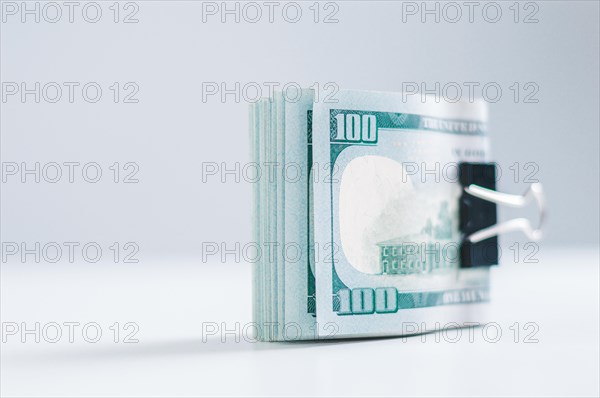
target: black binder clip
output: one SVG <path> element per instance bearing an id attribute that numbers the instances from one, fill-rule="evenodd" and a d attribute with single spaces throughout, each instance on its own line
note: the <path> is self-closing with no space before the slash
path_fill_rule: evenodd
<path id="1" fill-rule="evenodd" d="M 540 240 L 542 236 L 541 227 L 545 218 L 543 189 L 540 183 L 533 183 L 523 195 L 515 195 L 503 193 L 496 191 L 496 165 L 492 163 L 466 163 L 459 163 L 459 178 L 463 191 L 460 201 L 460 230 L 463 237 L 461 247 L 461 267 L 465 268 L 472 267 L 497 265 L 499 260 L 498 235 L 503 233 L 520 230 L 530 239 L 534 241 Z M 512 219 L 498 224 L 496 204 L 500 204 L 512 207 L 523 207 L 532 200 L 536 201 L 540 214 L 540 220 L 537 228 L 533 228 L 529 220 L 524 218 Z"/>

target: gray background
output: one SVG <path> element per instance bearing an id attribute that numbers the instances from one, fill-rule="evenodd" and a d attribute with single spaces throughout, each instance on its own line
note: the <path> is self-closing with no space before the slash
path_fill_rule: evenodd
<path id="1" fill-rule="evenodd" d="M 504 14 L 499 23 L 487 23 L 477 12 L 475 23 L 432 22 L 422 23 L 416 15 L 403 22 L 401 2 L 338 2 L 337 24 L 313 23 L 308 3 L 301 3 L 305 13 L 298 24 L 287 23 L 276 13 L 276 22 L 241 23 L 221 23 L 216 16 L 203 23 L 200 2 L 139 2 L 138 24 L 112 23 L 108 3 L 102 3 L 104 17 L 97 24 L 85 23 L 77 13 L 75 23 L 23 23 L 11 16 L 1 27 L 1 81 L 6 82 L 99 82 L 105 90 L 102 100 L 92 105 L 78 98 L 74 103 L 21 103 L 13 98 L 1 105 L 1 154 L 3 162 L 99 162 L 106 174 L 98 184 L 88 184 L 79 177 L 75 183 L 20 183 L 14 176 L 1 186 L 1 241 L 30 242 L 94 241 L 103 243 L 135 241 L 140 245 L 140 257 L 200 257 L 201 242 L 248 242 L 251 238 L 251 184 L 213 177 L 201 183 L 202 162 L 249 162 L 247 102 L 214 98 L 202 103 L 202 82 L 242 82 L 296 82 L 304 86 L 335 81 L 341 88 L 400 91 L 404 82 L 441 82 L 497 82 L 504 89 L 501 100 L 490 105 L 491 135 L 495 159 L 506 168 L 515 162 L 539 164 L 538 178 L 546 188 L 549 211 L 546 245 L 598 245 L 599 34 L 598 3 L 594 1 L 565 2 L 559 1 L 537 2 L 539 23 L 514 23 L 507 3 L 501 3 Z M 110 183 L 108 166 L 115 162 L 136 162 L 140 167 L 138 184 Z M 107 88 L 114 82 L 136 82 L 140 87 L 138 104 L 112 103 Z M 538 103 L 515 103 L 508 88 L 514 82 L 534 82 L 539 86 Z M 518 193 L 528 184 L 501 179 L 500 189 Z"/>
<path id="2" fill-rule="evenodd" d="M 0 186 L 1 242 L 41 242 L 98 242 L 104 250 L 103 264 L 89 264 L 77 253 L 75 263 L 35 264 L 30 254 L 25 265 L 15 256 L 0 266 L 0 305 L 2 326 L 14 321 L 30 331 L 36 323 L 97 322 L 103 331 L 102 341 L 89 344 L 78 332 L 71 343 L 65 332 L 57 344 L 14 334 L 0 345 L 1 396 L 173 396 L 222 395 L 509 396 L 598 396 L 598 188 L 599 2 L 536 2 L 538 24 L 513 23 L 512 0 L 500 3 L 504 15 L 497 24 L 486 22 L 478 12 L 474 23 L 421 22 L 418 15 L 402 20 L 402 2 L 338 2 L 337 24 L 313 23 L 311 1 L 302 3 L 303 17 L 297 24 L 286 23 L 278 13 L 274 23 L 221 23 L 216 16 L 203 23 L 201 2 L 137 2 L 139 24 L 113 23 L 112 0 L 101 3 L 103 18 L 94 24 L 82 21 L 80 2 L 75 22 L 21 22 L 17 15 L 0 24 L 0 81 L 5 82 L 98 82 L 104 89 L 103 99 L 90 105 L 77 96 L 75 103 L 0 102 L 1 162 L 99 162 L 104 173 L 98 184 L 85 183 L 78 173 L 75 183 L 21 183 L 14 176 Z M 504 245 L 521 242 L 518 265 L 507 261 L 491 270 L 494 282 L 489 317 L 504 331 L 500 343 L 488 343 L 479 336 L 471 343 L 465 330 L 459 342 L 447 342 L 442 333 L 411 337 L 294 344 L 251 343 L 231 330 L 251 322 L 251 268 L 229 255 L 223 265 L 217 256 L 202 264 L 202 242 L 247 243 L 251 238 L 251 184 L 213 177 L 202 183 L 202 162 L 246 163 L 249 159 L 248 103 L 202 101 L 202 82 L 296 82 L 304 86 L 334 82 L 342 88 L 399 91 L 404 83 L 497 82 L 503 89 L 502 99 L 489 105 L 493 152 L 506 173 L 512 163 L 536 162 L 548 196 L 549 218 L 545 244 L 528 264 L 525 237 L 517 232 L 503 238 Z M 115 81 L 139 84 L 138 104 L 113 103 L 108 88 Z M 111 263 L 109 247 L 114 242 L 139 244 L 138 264 Z M 139 164 L 138 184 L 112 183 L 109 166 L 115 162 Z M 110 327 L 116 322 L 139 325 L 138 344 L 115 343 Z M 509 88 L 514 82 L 538 84 L 537 103 L 514 102 Z M 527 183 L 502 177 L 501 190 L 521 193 Z M 205 322 L 221 325 L 221 336 L 202 334 Z M 539 327 L 538 344 L 523 343 L 530 331 L 526 325 Z M 501 217 L 535 213 L 531 210 L 502 212 Z M 394 377 L 382 377 L 382 369 L 394 371 Z M 528 10 L 520 2 L 521 21 Z"/>

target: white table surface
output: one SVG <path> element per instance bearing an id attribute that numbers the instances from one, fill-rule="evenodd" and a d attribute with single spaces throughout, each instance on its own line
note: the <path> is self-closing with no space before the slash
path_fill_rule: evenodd
<path id="1" fill-rule="evenodd" d="M 104 333 L 98 343 L 87 343 L 76 328 L 72 344 L 64 334 L 59 342 L 34 341 L 34 336 L 6 335 L 1 347 L 1 396 L 174 396 L 233 395 L 304 396 L 308 395 L 393 396 L 503 396 L 507 395 L 566 396 L 599 396 L 599 294 L 598 249 L 553 249 L 542 247 L 539 264 L 506 264 L 494 270 L 491 316 L 504 333 L 497 343 L 486 342 L 480 328 L 474 330 L 472 343 L 465 328 L 458 342 L 451 342 L 455 335 L 432 334 L 420 337 L 293 343 L 253 343 L 233 334 L 207 337 L 203 343 L 202 322 L 225 322 L 229 328 L 251 322 L 250 268 L 248 264 L 203 264 L 193 261 L 156 260 L 137 264 L 67 264 L 3 264 L 1 275 L 1 313 L 3 325 L 25 322 L 29 328 L 40 321 L 40 327 L 55 322 L 97 323 Z M 114 343 L 110 327 L 114 322 L 139 324 L 138 343 Z M 530 321 L 540 327 L 534 337 L 538 343 L 526 343 L 524 325 Z M 510 327 L 518 321 L 521 332 L 517 343 Z"/>

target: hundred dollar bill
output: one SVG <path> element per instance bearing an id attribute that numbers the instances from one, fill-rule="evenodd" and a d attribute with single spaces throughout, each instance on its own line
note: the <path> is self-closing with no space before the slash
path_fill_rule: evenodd
<path id="1" fill-rule="evenodd" d="M 276 245 L 275 256 L 262 256 L 254 269 L 254 317 L 261 340 L 288 340 L 408 334 L 484 320 L 481 310 L 489 295 L 489 277 L 487 269 L 459 269 L 458 254 L 459 241 L 457 208 L 460 189 L 456 175 L 458 161 L 485 161 L 489 157 L 485 122 L 487 109 L 480 103 L 433 103 L 408 102 L 399 94 L 348 91 L 340 93 L 337 103 L 313 103 L 313 91 L 303 90 L 299 99 L 286 102 L 280 92 L 251 106 L 252 158 L 260 165 L 279 165 L 275 180 L 262 179 L 254 187 L 255 206 L 254 235 L 261 247 Z"/>
<path id="2" fill-rule="evenodd" d="M 298 255 L 293 258 L 288 257 L 285 266 L 285 302 L 283 328 L 287 328 L 282 334 L 283 339 L 313 339 L 319 335 L 316 329 L 316 313 L 314 265 L 311 269 L 313 249 L 313 233 L 312 182 L 310 178 L 313 161 L 311 137 L 312 125 L 312 113 L 314 94 L 312 90 L 302 90 L 301 98 L 297 101 L 285 103 L 285 167 L 292 171 L 287 174 L 285 189 L 285 241 L 298 247 Z"/>
<path id="3" fill-rule="evenodd" d="M 315 279 L 309 264 L 309 260 L 312 242 L 310 228 L 312 215 L 311 200 L 312 185 L 309 177 L 312 154 L 309 142 L 309 132 L 312 127 L 310 122 L 313 104 L 313 91 L 306 89 L 292 101 L 286 101 L 281 92 L 275 92 L 273 98 L 263 99 L 250 107 L 251 150 L 253 161 L 261 167 L 263 176 L 254 186 L 254 204 L 253 233 L 255 242 L 262 248 L 273 248 L 272 252 L 264 253 L 254 265 L 253 274 L 253 315 L 259 338 L 268 341 L 311 339 L 317 338 L 315 306 Z M 275 179 L 267 178 L 271 170 L 275 170 Z"/>
<path id="4" fill-rule="evenodd" d="M 310 291 L 310 278 L 306 288 L 308 297 L 316 297 L 316 318 L 319 338 L 397 335 L 415 333 L 415 324 L 421 333 L 439 325 L 445 326 L 485 321 L 485 304 L 489 297 L 489 271 L 487 267 L 460 269 L 459 253 L 458 206 L 461 189 L 456 175 L 460 161 L 480 162 L 489 160 L 489 145 L 486 130 L 487 110 L 484 103 L 452 103 L 406 99 L 399 93 L 340 91 L 337 103 L 315 103 L 312 115 L 312 162 L 329 171 L 326 177 L 313 180 L 313 197 L 314 243 L 320 250 L 307 274 L 313 273 L 316 290 Z"/>

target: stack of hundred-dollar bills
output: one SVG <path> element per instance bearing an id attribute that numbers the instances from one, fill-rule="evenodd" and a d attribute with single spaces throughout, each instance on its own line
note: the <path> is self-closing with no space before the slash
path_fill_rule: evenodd
<path id="1" fill-rule="evenodd" d="M 489 298 L 489 267 L 460 269 L 458 211 L 461 188 L 457 177 L 459 161 L 480 162 L 489 161 L 489 148 L 486 130 L 487 108 L 483 102 L 446 102 L 438 98 L 430 99 L 396 93 L 357 91 L 339 91 L 335 100 L 319 101 L 312 90 L 304 90 L 291 101 L 279 92 L 250 106 L 250 125 L 253 162 L 261 171 L 254 185 L 253 239 L 262 250 L 253 267 L 253 316 L 259 339 L 267 341 L 280 341 L 415 334 L 442 328 L 468 326 L 484 321 L 486 303 Z"/>

